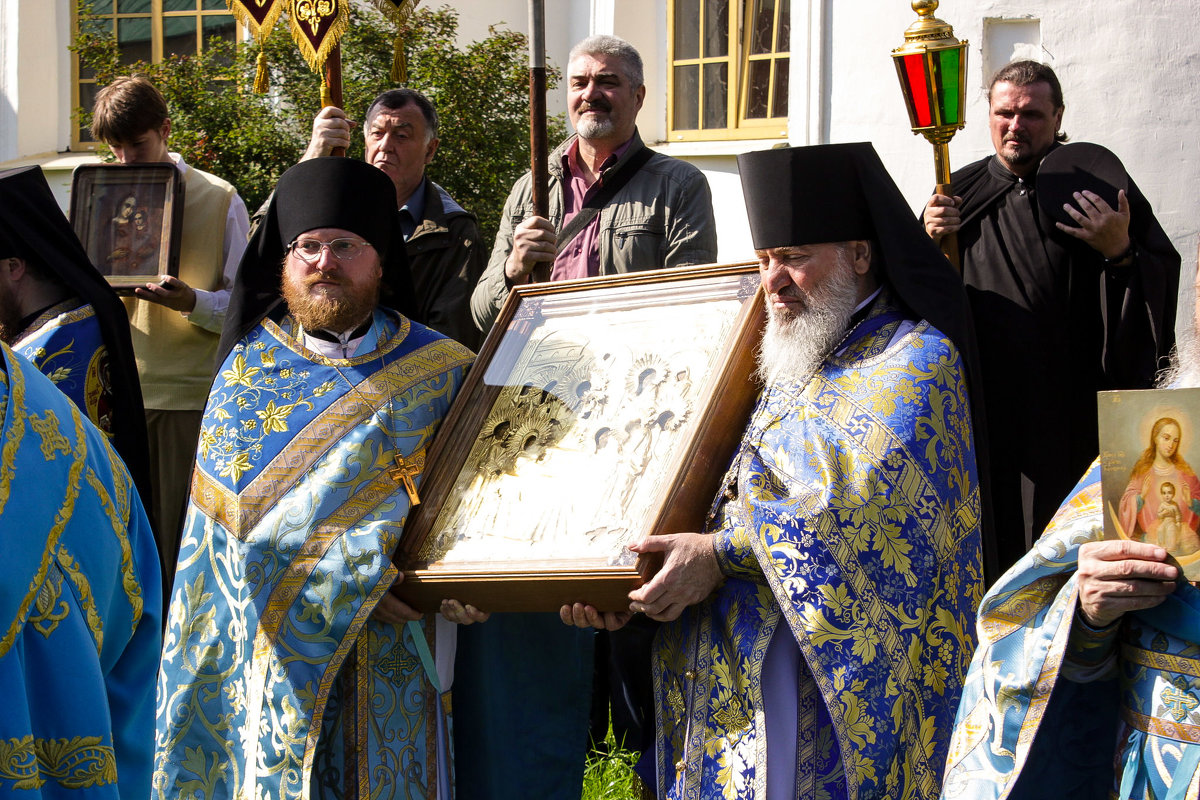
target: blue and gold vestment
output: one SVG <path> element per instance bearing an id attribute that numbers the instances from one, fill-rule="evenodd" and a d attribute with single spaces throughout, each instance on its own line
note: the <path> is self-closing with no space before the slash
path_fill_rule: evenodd
<path id="1" fill-rule="evenodd" d="M 472 356 L 464 347 L 392 312 L 377 310 L 359 355 L 341 361 L 304 349 L 292 319 L 265 320 L 235 345 L 214 380 L 202 427 L 171 604 L 159 686 L 155 797 L 234 798 L 437 797 L 446 722 L 421 657 L 434 636 L 434 624 L 398 628 L 373 621 L 370 614 L 398 574 L 390 559 L 410 506 L 404 486 L 391 473 L 397 453 L 409 458 L 426 448 L 458 389 Z M 414 628 L 428 643 L 413 641 Z"/>
<path id="2" fill-rule="evenodd" d="M 979 502 L 967 392 L 959 353 L 943 335 L 923 321 L 910 328 L 884 295 L 850 337 L 850 346 L 828 359 L 808 383 L 774 383 L 762 392 L 710 518 L 717 556 L 727 580 L 717 592 L 661 629 L 656 644 L 655 674 L 659 722 L 658 761 L 659 796 L 675 798 L 767 798 L 766 706 L 780 700 L 763 694 L 763 662 L 777 626 L 785 623 L 801 652 L 797 714 L 796 786 L 800 798 L 936 798 L 960 687 L 973 646 L 974 608 L 983 591 L 980 545 Z"/>
<path id="3" fill-rule="evenodd" d="M 979 644 L 966 682 L 948 763 L 944 796 L 947 800 L 986 800 L 1009 797 L 1094 796 L 1164 800 L 1198 797 L 1200 786 L 1200 591 L 1183 582 L 1158 607 L 1127 613 L 1121 621 L 1114 652 L 1117 681 L 1074 682 L 1068 677 L 1079 674 L 1071 648 L 1078 597 L 1076 574 L 1079 546 L 1103 538 L 1101 470 L 1097 459 L 1030 552 L 989 591 L 978 611 Z M 1087 677 L 1103 678 L 1103 671 Z"/>
<path id="4" fill-rule="evenodd" d="M 160 643 L 161 581 L 153 535 L 128 471 L 105 438 L 47 378 L 5 346 L 0 346 L 4 367 L 0 380 L 0 536 L 3 545 L 3 571 L 0 575 L 0 683 L 0 797 L 141 798 L 150 788 L 153 733 L 153 685 Z"/>
<path id="5" fill-rule="evenodd" d="M 80 304 L 78 300 L 66 300 L 41 313 L 20 336 L 12 348 L 31 362 L 82 410 L 94 425 L 108 435 L 112 436 L 112 388 L 108 366 L 108 354 L 93 307 L 89 304 Z"/>

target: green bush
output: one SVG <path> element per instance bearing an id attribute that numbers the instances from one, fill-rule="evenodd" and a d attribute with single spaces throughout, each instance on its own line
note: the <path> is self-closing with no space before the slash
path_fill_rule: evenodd
<path id="1" fill-rule="evenodd" d="M 503 204 L 511 185 L 529 166 L 527 48 L 524 34 L 493 26 L 488 37 L 459 49 L 455 43 L 459 15 L 452 8 L 420 9 L 410 17 L 403 32 L 408 71 L 406 83 L 394 84 L 389 80 L 396 27 L 367 2 L 351 2 L 351 27 L 342 41 L 343 101 L 349 117 L 360 122 L 371 100 L 385 89 L 407 86 L 426 93 L 439 112 L 439 152 L 426 172 L 479 219 L 485 243 L 494 238 Z M 291 38 L 286 20 L 277 26 L 264 46 L 270 69 L 270 92 L 264 96 L 251 92 L 259 49 L 256 42 L 234 47 L 217 39 L 206 43 L 201 54 L 172 57 L 156 64 L 123 64 L 111 32 L 95 33 L 83 1 L 80 5 L 80 32 L 73 45 L 83 68 L 93 70 L 100 86 L 120 74 L 140 73 L 156 84 L 168 101 L 172 122 L 171 145 L 188 163 L 233 182 L 252 211 L 268 196 L 279 175 L 300 157 L 310 136 L 312 119 L 320 107 L 320 79 L 304 62 Z M 549 139 L 553 144 L 565 135 L 564 121 L 558 116 L 549 122 Z M 355 135 L 348 156 L 362 158 L 362 137 Z M 89 125 L 91 109 L 80 109 L 81 126 Z"/>

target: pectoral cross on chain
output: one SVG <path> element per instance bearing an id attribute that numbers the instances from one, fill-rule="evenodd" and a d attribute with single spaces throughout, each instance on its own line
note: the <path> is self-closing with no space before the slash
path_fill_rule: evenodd
<path id="1" fill-rule="evenodd" d="M 420 449 L 406 459 L 402 454 L 397 453 L 394 458 L 396 466 L 388 471 L 390 478 L 397 483 L 402 483 L 408 495 L 411 507 L 421 503 L 414 479 L 422 473 L 425 460 L 425 449 Z"/>

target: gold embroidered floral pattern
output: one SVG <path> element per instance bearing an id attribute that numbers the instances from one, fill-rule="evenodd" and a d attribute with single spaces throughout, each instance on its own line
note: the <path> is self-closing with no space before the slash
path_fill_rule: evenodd
<path id="1" fill-rule="evenodd" d="M 10 789 L 25 790 L 39 789 L 50 780 L 67 789 L 81 789 L 115 783 L 117 776 L 115 756 L 111 745 L 104 745 L 101 737 L 76 737 L 69 739 L 37 739 L 28 735 L 18 739 L 0 740 L 0 788 L 8 784 Z"/>
<path id="2" fill-rule="evenodd" d="M 312 31 L 311 35 L 316 36 L 323 21 L 336 13 L 336 4 L 334 0 L 299 0 L 295 4 L 293 11 L 296 19 L 302 23 L 309 25 Z"/>
<path id="3" fill-rule="evenodd" d="M 108 518 L 121 550 L 121 563 L 122 585 L 132 610 L 132 626 L 135 631 L 144 609 L 141 585 L 136 574 L 132 550 L 124 520 L 128 519 L 129 511 L 126 493 L 127 484 L 114 482 L 118 491 L 123 495 L 119 498 L 121 508 L 115 507 L 101 480 L 89 469 L 86 476 L 89 485 L 97 494 Z M 120 474 L 120 470 L 114 470 L 114 475 Z M 98 638 L 97 643 L 99 648 L 100 642 Z"/>
<path id="4" fill-rule="evenodd" d="M 60 567 L 70 579 L 76 590 L 76 594 L 83 611 L 86 623 L 95 643 L 97 653 L 102 652 L 103 636 L 103 622 L 97 609 L 90 582 L 74 558 L 64 547 L 59 550 L 58 558 Z"/>
<path id="5" fill-rule="evenodd" d="M 30 414 L 30 425 L 41 438 L 41 452 L 44 458 L 48 461 L 54 458 L 56 452 L 69 453 L 71 449 L 66 437 L 61 434 L 57 417 L 52 410 L 45 410 L 45 417 L 40 417 L 35 414 Z"/>
<path id="6" fill-rule="evenodd" d="M 63 574 L 57 570 L 52 570 L 42 584 L 37 594 L 34 606 L 34 613 L 30 616 L 29 623 L 34 629 L 44 637 L 48 638 L 61 621 L 69 615 L 69 606 L 62 596 Z"/>

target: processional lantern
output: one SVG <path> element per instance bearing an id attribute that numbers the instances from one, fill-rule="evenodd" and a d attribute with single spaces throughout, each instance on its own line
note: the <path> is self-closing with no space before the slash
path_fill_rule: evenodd
<path id="1" fill-rule="evenodd" d="M 965 125 L 966 66 L 968 41 L 954 38 L 952 26 L 933 16 L 939 5 L 939 0 L 912 0 L 911 5 L 919 18 L 904 32 L 904 44 L 892 52 L 914 135 L 922 133 L 933 146 L 937 193 L 952 197 L 948 145 L 955 133 Z M 959 267 L 956 237 L 951 235 L 942 238 L 941 246 L 951 263 Z"/>

